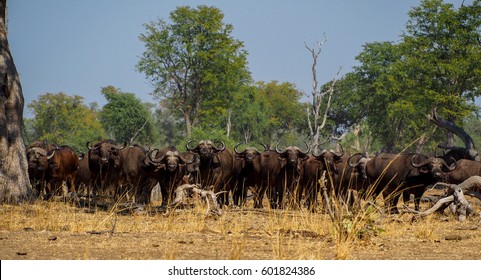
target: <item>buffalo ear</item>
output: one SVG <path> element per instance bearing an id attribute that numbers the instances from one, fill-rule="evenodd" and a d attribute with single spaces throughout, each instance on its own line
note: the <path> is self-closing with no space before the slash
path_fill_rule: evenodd
<path id="1" fill-rule="evenodd" d="M 429 173 L 429 171 L 427 167 L 421 167 L 419 170 L 419 172 L 425 174 Z"/>
<path id="2" fill-rule="evenodd" d="M 304 154 L 301 158 L 302 161 L 304 161 L 308 159 L 309 159 L 309 155 L 308 154 Z"/>

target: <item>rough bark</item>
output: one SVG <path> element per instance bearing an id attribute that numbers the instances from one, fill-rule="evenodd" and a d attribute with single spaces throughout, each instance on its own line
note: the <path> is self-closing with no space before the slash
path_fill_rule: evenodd
<path id="1" fill-rule="evenodd" d="M 34 197 L 31 185 L 28 179 L 27 161 L 23 137 L 23 125 L 22 127 L 24 100 L 19 77 L 10 51 L 7 37 L 6 14 L 7 13 L 6 0 L 0 0 L 0 202 L 16 203 L 31 199 Z"/>
<path id="2" fill-rule="evenodd" d="M 464 142 L 466 151 L 470 156 L 472 160 L 480 161 L 481 160 L 475 148 L 474 142 L 468 133 L 454 123 L 448 120 L 443 119 L 438 116 L 434 107 L 432 113 L 428 115 L 429 121 L 433 123 L 442 128 L 443 128 L 456 135 Z M 464 148 L 456 147 L 451 145 L 447 146 L 443 145 L 439 145 L 440 148 L 453 150 L 460 149 L 462 150 Z"/>

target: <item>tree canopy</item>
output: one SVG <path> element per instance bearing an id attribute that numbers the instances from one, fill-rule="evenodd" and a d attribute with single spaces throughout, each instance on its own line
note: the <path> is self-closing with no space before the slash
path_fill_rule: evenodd
<path id="1" fill-rule="evenodd" d="M 155 97 L 168 99 L 166 103 L 172 108 L 171 112 L 180 115 L 184 120 L 187 137 L 191 135 L 193 126 L 199 125 L 202 120 L 215 121 L 215 126 L 225 120 L 229 106 L 232 100 L 232 94 L 246 81 L 250 80 L 250 74 L 247 69 L 247 52 L 243 47 L 243 43 L 231 36 L 233 26 L 223 22 L 223 14 L 218 8 L 201 5 L 196 8 L 185 6 L 179 7 L 170 14 L 171 23 L 161 20 L 145 24 L 146 32 L 140 35 L 140 39 L 145 45 L 146 49 L 137 65 L 137 69 L 145 74 L 153 84 Z"/>
<path id="2" fill-rule="evenodd" d="M 432 134 L 433 129 L 425 117 L 434 106 L 451 121 L 460 121 L 477 109 L 473 98 L 481 96 L 481 63 L 481 44 L 479 40 L 481 27 L 481 5 L 479 0 L 473 1 L 472 5 L 463 5 L 457 9 L 452 5 L 439 0 L 424 0 L 419 6 L 412 9 L 409 13 L 410 18 L 399 42 L 374 42 L 365 44 L 362 52 L 356 57 L 361 65 L 355 67 L 353 72 L 345 76 L 338 90 L 343 89 L 335 110 L 340 108 L 343 113 L 349 108 L 358 113 L 354 117 L 360 120 L 365 119 L 373 135 L 384 144 L 387 150 L 398 151 L 403 149 L 418 138 L 425 134 Z M 355 106 L 349 105 L 348 100 L 355 100 Z M 424 144 L 422 140 L 419 144 Z"/>
<path id="3" fill-rule="evenodd" d="M 307 103 L 302 100 L 302 93 L 290 82 L 266 81 L 252 81 L 247 66 L 247 53 L 243 43 L 232 36 L 233 26 L 224 22 L 224 15 L 216 7 L 200 6 L 193 8 L 183 5 L 170 13 L 169 21 L 159 20 L 145 24 L 146 31 L 139 38 L 145 45 L 145 50 L 136 66 L 153 84 L 153 95 L 160 100 L 158 105 L 144 104 L 131 93 L 125 93 L 113 86 L 103 87 L 102 92 L 108 103 L 99 111 L 82 107 L 81 97 L 71 97 L 64 107 L 49 107 L 45 96 L 28 106 L 39 108 L 35 120 L 29 121 L 34 132 L 48 140 L 66 135 L 67 127 L 82 128 L 69 118 L 80 119 L 66 114 L 83 108 L 88 111 L 92 119 L 99 117 L 107 136 L 118 141 L 135 141 L 142 144 L 181 145 L 192 138 L 215 138 L 229 143 L 246 142 L 272 144 L 280 140 L 294 144 L 313 136 L 305 116 Z M 377 151 L 382 148 L 395 152 L 408 148 L 417 150 L 424 146 L 431 147 L 440 142 L 452 146 L 453 137 L 432 125 L 426 117 L 433 107 L 445 118 L 460 125 L 470 126 L 473 132 L 476 124 L 474 114 L 478 109 L 473 100 L 481 95 L 481 0 L 473 0 L 472 4 L 456 7 L 441 0 L 425 0 L 410 10 L 405 29 L 396 42 L 367 42 L 356 58 L 359 64 L 342 77 L 315 88 L 319 92 L 334 90 L 326 124 L 320 133 L 320 137 L 341 136 L 357 150 L 366 149 Z M 100 128 L 96 133 L 92 127 L 87 140 L 95 139 L 104 132 Z M 40 128 L 59 127 L 50 135 Z M 48 117 L 49 111 L 59 115 Z"/>
<path id="4" fill-rule="evenodd" d="M 32 111 L 35 117 L 31 120 L 30 135 L 26 136 L 30 141 L 42 139 L 59 145 L 67 144 L 78 150 L 84 149 L 87 142 L 100 137 L 104 136 L 105 132 L 97 117 L 97 113 L 86 106 L 83 102 L 83 97 L 75 95 L 71 96 L 64 93 L 45 93 L 35 100 L 28 104 L 28 108 Z"/>
<path id="5" fill-rule="evenodd" d="M 100 120 L 102 124 L 109 136 L 118 142 L 125 141 L 129 143 L 137 142 L 139 143 L 150 144 L 154 143 L 157 134 L 154 128 L 154 121 L 152 114 L 147 105 L 142 103 L 134 94 L 121 92 L 120 90 L 112 86 L 108 86 L 101 89 L 101 92 L 107 100 L 107 104 L 100 110 Z"/>

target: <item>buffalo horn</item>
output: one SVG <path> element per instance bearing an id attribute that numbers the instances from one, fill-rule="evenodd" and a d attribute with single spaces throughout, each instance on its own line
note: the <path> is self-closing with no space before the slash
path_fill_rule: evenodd
<path id="1" fill-rule="evenodd" d="M 215 146 L 213 146 L 214 148 L 217 152 L 221 152 L 225 150 L 226 146 L 224 142 L 222 141 L 218 141 L 214 143 L 219 143 L 221 144 L 220 148 L 219 148 Z"/>
<path id="2" fill-rule="evenodd" d="M 192 160 L 188 160 L 183 156 L 181 156 L 183 155 L 179 153 L 179 156 L 178 154 L 179 159 L 183 161 L 186 164 L 190 164 L 194 163 L 197 159 L 197 155 L 195 153 L 191 153 L 193 154 L 193 158 Z"/>
<path id="3" fill-rule="evenodd" d="M 156 152 L 157 150 L 156 155 L 160 152 L 159 151 L 158 149 L 154 149 L 149 152 L 148 153 L 149 160 L 153 163 L 159 164 L 158 163 L 162 162 L 163 158 L 164 160 L 165 154 L 163 155 L 159 158 L 152 158 L 152 154 L 155 150 Z"/>
<path id="4" fill-rule="evenodd" d="M 243 153 L 239 152 L 237 148 L 241 145 L 241 142 L 238 142 L 234 147 L 234 149 L 235 153 L 240 155 L 241 154 Z"/>
<path id="5" fill-rule="evenodd" d="M 194 151 L 195 149 L 195 147 L 193 148 L 190 147 L 190 145 L 192 142 L 196 142 L 193 140 L 189 140 L 186 144 L 186 149 L 189 151 Z"/>
<path id="6" fill-rule="evenodd" d="M 351 155 L 348 160 L 348 165 L 353 168 L 358 166 L 360 162 L 360 159 L 361 159 L 366 156 L 362 153 L 356 153 L 352 155 Z M 354 163 L 351 162 L 351 161 L 355 156 L 359 156 L 357 155 L 361 155 L 361 157 L 358 161 Z"/>
<path id="7" fill-rule="evenodd" d="M 127 143 L 128 142 L 124 141 L 122 146 L 116 145 L 118 146 L 114 146 L 115 149 L 120 150 L 124 149 L 127 145 Z"/>
<path id="8" fill-rule="evenodd" d="M 325 152 L 327 151 L 325 149 L 323 150 L 318 154 L 314 151 L 316 151 L 316 147 L 320 145 L 316 144 L 313 146 L 313 150 L 312 155 L 315 157 L 319 157 Z"/>
<path id="9" fill-rule="evenodd" d="M 99 146 L 95 147 L 96 146 L 92 147 L 90 145 L 91 141 L 89 141 L 86 143 L 86 148 L 87 146 L 88 150 L 94 150 Z"/>
<path id="10" fill-rule="evenodd" d="M 279 140 L 276 144 L 276 145 L 275 149 L 277 153 L 281 154 L 285 152 L 287 150 L 281 150 L 283 151 L 279 150 L 278 146 L 280 141 Z"/>
<path id="11" fill-rule="evenodd" d="M 428 159 L 423 162 L 418 164 L 414 163 L 414 160 L 416 156 L 417 158 L 418 154 L 414 154 L 410 161 L 412 166 L 416 168 L 419 168 L 429 163 L 429 159 Z"/>
<path id="12" fill-rule="evenodd" d="M 304 154 L 308 154 L 310 151 L 310 146 L 304 139 L 303 141 L 307 147 L 307 150 L 305 151 L 300 150 L 300 152 Z"/>
<path id="13" fill-rule="evenodd" d="M 452 171 L 456 169 L 457 165 L 457 164 L 456 160 L 452 157 L 449 157 L 452 159 L 453 163 L 449 166 L 447 164 L 443 159 L 443 165 L 447 168 L 448 168 L 449 171 Z"/>
<path id="14" fill-rule="evenodd" d="M 339 143 L 338 143 L 341 148 L 341 152 L 337 153 L 336 154 L 335 152 L 336 156 L 341 157 L 344 155 L 344 150 L 343 146 Z"/>
<path id="15" fill-rule="evenodd" d="M 268 146 L 266 144 L 260 143 L 258 143 L 264 147 L 264 152 L 268 151 Z"/>
<path id="16" fill-rule="evenodd" d="M 55 152 L 57 149 L 58 148 L 54 149 L 50 155 L 47 155 L 47 159 L 49 160 L 54 156 Z"/>

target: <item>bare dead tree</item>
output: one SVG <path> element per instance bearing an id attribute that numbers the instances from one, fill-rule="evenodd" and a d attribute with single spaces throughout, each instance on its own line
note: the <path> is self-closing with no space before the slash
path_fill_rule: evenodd
<path id="1" fill-rule="evenodd" d="M 31 185 L 28 178 L 26 151 L 23 138 L 23 115 L 24 101 L 19 76 L 14 63 L 9 47 L 7 35 L 7 0 L 0 0 L 0 202 L 8 202 L 15 203 L 31 199 L 34 197 Z"/>
<path id="2" fill-rule="evenodd" d="M 405 207 L 404 212 L 412 213 L 419 217 L 423 217 L 439 211 L 442 211 L 448 207 L 451 207 L 452 212 L 456 215 L 459 221 L 465 221 L 466 217 L 474 213 L 474 207 L 466 200 L 465 195 L 471 196 L 481 200 L 481 195 L 478 191 L 481 187 L 481 176 L 472 176 L 460 184 L 454 184 L 438 183 L 433 186 L 433 188 L 441 187 L 446 189 L 446 195 L 435 203 L 431 208 L 421 212 Z"/>
<path id="3" fill-rule="evenodd" d="M 432 108 L 432 113 L 427 116 L 429 121 L 440 127 L 445 129 L 457 136 L 462 140 L 465 145 L 465 148 L 457 147 L 450 145 L 438 145 L 439 148 L 450 150 L 458 150 L 465 151 L 468 153 L 472 160 L 480 161 L 481 160 L 475 148 L 474 141 L 466 131 L 452 122 L 441 118 L 437 115 L 436 108 Z M 448 142 L 455 142 L 452 140 L 448 140 Z"/>
<path id="4" fill-rule="evenodd" d="M 207 208 L 206 215 L 208 215 L 211 213 L 220 216 L 222 215 L 222 211 L 217 201 L 217 195 L 221 193 L 215 193 L 209 190 L 205 190 L 198 186 L 194 184 L 184 184 L 179 186 L 175 190 L 175 198 L 171 205 L 177 206 L 184 203 L 188 196 L 188 191 L 198 194 L 201 198 L 205 199 L 207 204 Z M 214 209 L 211 209 L 211 205 L 212 207 Z"/>
<path id="5" fill-rule="evenodd" d="M 145 121 L 141 127 L 136 131 L 129 141 L 129 143 L 133 143 L 135 139 L 142 130 L 145 127 L 149 120 L 148 116 Z"/>
<path id="6" fill-rule="evenodd" d="M 324 38 L 322 41 L 318 41 L 310 47 L 304 40 L 305 48 L 310 52 L 312 59 L 312 85 L 311 100 L 306 108 L 307 118 L 311 140 L 311 146 L 315 148 L 314 152 L 317 152 L 321 130 L 325 127 L 328 113 L 330 108 L 332 95 L 333 94 L 335 85 L 338 80 L 339 74 L 342 68 L 340 67 L 334 78 L 327 89 L 321 90 L 319 86 L 317 71 L 317 64 L 319 56 L 322 50 L 322 46 L 326 43 L 328 39 L 324 33 Z M 321 106 L 325 103 L 325 107 Z M 306 94 L 308 98 L 310 97 Z"/>

